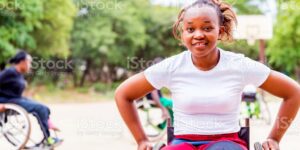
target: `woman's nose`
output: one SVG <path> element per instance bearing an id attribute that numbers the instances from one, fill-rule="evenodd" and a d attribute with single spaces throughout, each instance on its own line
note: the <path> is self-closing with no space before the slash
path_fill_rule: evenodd
<path id="1" fill-rule="evenodd" d="M 198 38 L 204 38 L 204 35 L 202 31 L 198 30 L 197 29 L 194 33 L 194 38 L 200 39 Z"/>

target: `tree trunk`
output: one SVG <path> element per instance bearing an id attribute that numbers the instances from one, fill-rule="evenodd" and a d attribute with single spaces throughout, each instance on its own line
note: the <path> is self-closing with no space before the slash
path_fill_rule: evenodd
<path id="1" fill-rule="evenodd" d="M 90 59 L 86 59 L 86 67 L 80 81 L 80 87 L 83 87 L 85 82 L 85 79 L 89 72 L 91 64 L 91 60 Z"/>
<path id="2" fill-rule="evenodd" d="M 73 79 L 73 86 L 76 87 L 78 86 L 77 79 L 78 75 L 77 77 L 77 73 L 76 69 L 73 69 L 72 73 Z M 75 66 L 75 68 L 76 68 L 76 67 Z"/>
<path id="3" fill-rule="evenodd" d="M 298 66 L 297 68 L 296 66 L 295 72 L 296 78 L 299 83 L 300 79 L 300 66 Z"/>

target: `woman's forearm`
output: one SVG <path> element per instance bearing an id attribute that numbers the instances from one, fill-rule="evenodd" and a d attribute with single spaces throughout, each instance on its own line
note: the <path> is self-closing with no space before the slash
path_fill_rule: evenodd
<path id="1" fill-rule="evenodd" d="M 143 141 L 147 140 L 147 138 L 143 130 L 137 114 L 136 108 L 134 105 L 133 101 L 127 100 L 126 98 L 120 97 L 116 97 L 116 102 L 120 113 L 124 121 L 129 129 L 133 135 L 135 139 L 138 144 Z"/>
<path id="2" fill-rule="evenodd" d="M 270 133 L 268 138 L 270 138 L 275 140 L 279 143 L 281 139 L 288 128 L 294 119 L 299 109 L 300 103 L 300 94 L 298 93 L 296 94 L 290 98 L 284 100 L 281 105 L 275 121 L 275 123 Z"/>

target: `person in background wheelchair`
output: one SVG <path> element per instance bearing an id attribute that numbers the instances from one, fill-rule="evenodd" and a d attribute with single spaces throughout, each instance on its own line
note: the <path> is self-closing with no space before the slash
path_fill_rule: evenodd
<path id="1" fill-rule="evenodd" d="M 167 119 L 167 118 L 171 118 L 172 122 L 173 120 L 173 116 L 172 105 L 173 105 L 171 100 L 164 97 L 163 96 L 161 90 L 158 90 L 156 89 L 146 95 L 147 100 L 153 100 L 162 111 L 162 118 Z M 164 128 L 164 125 L 162 124 L 159 125 L 160 128 Z"/>
<path id="2" fill-rule="evenodd" d="M 232 39 L 233 29 L 237 21 L 236 15 L 231 6 L 219 0 L 198 0 L 193 3 L 183 8 L 180 12 L 173 29 L 174 36 L 179 39 L 188 50 L 182 52 L 148 68 L 143 72 L 137 74 L 124 81 L 117 89 L 115 93 L 116 104 L 123 119 L 133 135 L 138 145 L 138 150 L 147 150 L 152 149 L 152 145 L 147 138 L 139 121 L 136 110 L 134 106 L 134 100 L 138 99 L 155 89 L 167 88 L 171 91 L 173 103 L 174 119 L 174 130 L 175 140 L 194 141 L 199 141 L 203 143 L 199 145 L 193 145 L 187 142 L 173 143 L 163 148 L 163 150 L 192 150 L 196 149 L 205 150 L 214 150 L 218 149 L 229 150 L 247 150 L 246 142 L 239 138 L 238 133 L 240 130 L 239 119 L 242 91 L 246 85 L 252 84 L 265 90 L 272 94 L 284 99 L 282 103 L 273 128 L 263 144 L 264 150 L 278 150 L 280 141 L 296 115 L 298 111 L 300 103 L 300 86 L 294 81 L 288 77 L 278 72 L 272 70 L 263 64 L 253 60 L 243 55 L 223 50 L 217 47 L 218 40 L 225 40 Z"/>
<path id="3" fill-rule="evenodd" d="M 254 114 L 256 118 L 259 118 L 259 111 L 260 113 L 259 103 L 257 99 L 257 91 L 255 86 L 253 85 L 247 85 L 244 89 L 242 95 L 242 101 L 246 102 L 247 107 L 248 111 L 247 109 L 248 113 L 247 111 L 249 117 L 252 118 Z M 254 105 L 254 109 L 251 108 L 251 103 L 255 104 Z"/>
<path id="4" fill-rule="evenodd" d="M 20 51 L 12 58 L 11 58 L 9 62 L 12 66 L 0 72 L 0 109 L 5 110 L 3 103 L 11 103 L 16 104 L 24 108 L 28 112 L 34 114 L 38 121 L 41 126 L 41 129 L 47 142 L 49 146 L 53 145 L 57 145 L 61 143 L 62 139 L 55 138 L 50 136 L 49 128 L 56 130 L 60 130 L 53 125 L 49 118 L 50 114 L 50 109 L 46 106 L 42 104 L 22 96 L 24 90 L 26 86 L 26 81 L 23 75 L 29 72 L 31 68 L 32 57 L 24 51 Z"/>

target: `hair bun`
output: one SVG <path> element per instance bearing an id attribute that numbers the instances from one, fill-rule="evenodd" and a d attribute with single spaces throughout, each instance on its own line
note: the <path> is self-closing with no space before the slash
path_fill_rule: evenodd
<path id="1" fill-rule="evenodd" d="M 25 60 L 28 54 L 24 51 L 22 50 L 23 51 L 19 51 L 14 57 L 9 60 L 9 63 L 12 64 L 17 64 L 22 61 Z"/>
<path id="2" fill-rule="evenodd" d="M 16 60 L 14 57 L 9 60 L 9 64 L 13 64 L 17 61 Z"/>

